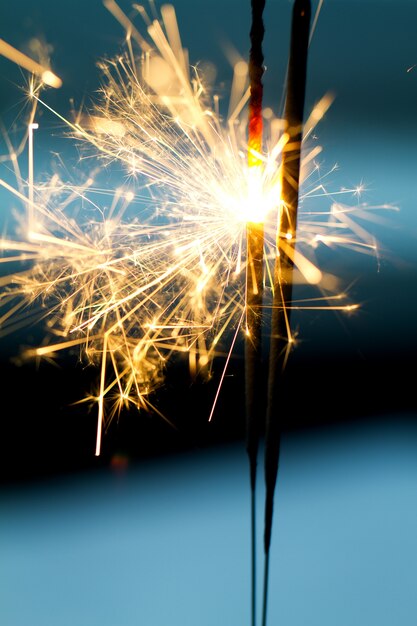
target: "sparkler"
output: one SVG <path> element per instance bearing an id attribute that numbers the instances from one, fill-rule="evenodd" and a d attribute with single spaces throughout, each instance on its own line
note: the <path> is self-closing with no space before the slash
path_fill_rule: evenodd
<path id="1" fill-rule="evenodd" d="M 281 350 L 292 339 L 289 330 L 289 308 L 321 306 L 350 312 L 354 307 L 337 290 L 337 280 L 319 269 L 314 262 L 314 249 L 319 246 L 345 245 L 366 251 L 375 251 L 374 239 L 353 218 L 363 219 L 373 208 L 344 206 L 326 191 L 326 181 L 316 160 L 321 148 L 305 146 L 301 170 L 305 202 L 320 194 L 330 205 L 330 209 L 300 212 L 295 250 L 295 215 L 298 197 L 298 174 L 294 176 L 297 198 L 294 202 L 280 170 L 290 164 L 291 146 L 302 139 L 283 133 L 281 120 L 266 115 L 262 145 L 261 91 L 255 107 L 247 88 L 247 70 L 239 65 L 240 86 L 226 120 L 221 114 L 219 99 L 208 87 L 199 68 L 191 66 L 183 48 L 173 7 L 163 7 L 161 20 L 152 20 L 141 10 L 147 32 L 144 37 L 112 0 L 104 2 L 126 30 L 126 49 L 115 59 L 101 63 L 103 82 L 100 101 L 91 112 L 80 111 L 73 122 L 61 118 L 82 149 L 81 163 L 122 164 L 128 183 L 110 190 L 111 203 L 105 208 L 110 191 L 99 186 L 100 175 L 83 175 L 74 185 L 55 176 L 43 184 L 36 183 L 32 174 L 26 182 L 17 171 L 18 190 L 1 179 L 0 184 L 22 202 L 31 218 L 22 220 L 18 237 L 1 238 L 2 263 L 21 262 L 21 270 L 2 278 L 0 321 L 3 333 L 27 323 L 46 320 L 47 332 L 43 344 L 26 352 L 29 357 L 54 359 L 63 351 L 79 350 L 83 362 L 94 364 L 99 372 L 96 390 L 82 400 L 98 406 L 96 455 L 100 453 L 103 427 L 126 406 L 133 406 L 141 410 L 156 410 L 151 394 L 162 384 L 165 364 L 177 355 L 187 354 L 192 375 L 212 376 L 214 357 L 224 356 L 227 364 L 239 334 L 246 335 L 246 368 L 248 423 L 248 450 L 251 462 L 251 486 L 254 494 L 259 426 L 255 421 L 260 369 L 262 290 L 266 301 L 274 286 L 277 343 L 271 365 L 278 377 L 283 360 Z M 292 265 L 297 267 L 297 279 L 321 286 L 322 292 L 315 302 L 297 304 L 291 301 Z M 304 138 L 308 138 L 330 104 L 326 97 L 316 107 L 305 124 Z M 36 84 L 29 89 L 33 105 L 30 121 L 32 131 L 37 103 L 50 108 Z M 270 458 L 270 432 L 274 438 L 278 425 L 270 423 L 266 455 Z M 281 179 L 284 189 L 282 194 L 289 217 L 280 209 Z M 284 263 L 288 264 L 287 287 L 282 286 Z M 278 275 L 270 269 L 279 251 Z M 276 239 L 277 222 L 281 214 L 280 234 Z M 275 386 L 270 395 L 277 401 Z M 258 73 L 263 60 L 257 59 Z M 253 591 L 252 621 L 255 612 Z M 249 101 L 249 140 L 247 108 Z M 343 190 L 346 196 L 356 190 Z"/>
<path id="2" fill-rule="evenodd" d="M 307 58 L 311 9 L 310 0 L 295 0 L 293 8 L 285 112 L 285 118 L 290 139 L 282 155 L 282 205 L 278 230 L 277 254 L 274 271 L 274 295 L 272 312 L 267 413 L 265 447 L 265 477 L 266 487 L 264 543 L 265 563 L 263 607 L 262 625 L 266 626 L 269 570 L 269 560 L 273 513 L 273 502 L 278 469 L 280 440 L 280 412 L 285 404 L 285 395 L 283 373 L 292 341 L 290 325 L 290 313 L 286 308 L 292 297 L 294 256 L 299 195 L 302 133 L 306 82 Z"/>
<path id="3" fill-rule="evenodd" d="M 100 102 L 91 113 L 79 113 L 73 122 L 61 118 L 85 148 L 81 161 L 99 157 L 104 163 L 121 163 L 131 177 L 125 188 L 116 188 L 111 206 L 103 209 L 102 202 L 109 192 L 96 186 L 93 176 L 84 175 L 85 182 L 68 183 L 55 176 L 45 184 L 28 183 L 29 197 L 22 192 L 27 184 L 16 169 L 20 191 L 0 181 L 33 215 L 32 226 L 21 225 L 19 239 L 3 238 L 0 245 L 5 254 L 2 264 L 19 261 L 32 264 L 2 280 L 3 333 L 24 323 L 18 316 L 31 307 L 32 320 L 48 318 L 46 344 L 29 351 L 27 355 L 53 359 L 62 351 L 80 347 L 83 360 L 100 366 L 99 388 L 85 400 L 98 403 L 97 454 L 100 450 L 102 424 L 127 405 L 151 409 L 150 393 L 162 382 L 164 365 L 175 354 L 188 354 L 192 373 L 204 372 L 211 377 L 213 357 L 229 352 L 249 309 L 241 283 L 246 271 L 245 244 L 247 224 L 264 224 L 267 278 L 270 274 L 269 264 L 276 251 L 275 231 L 280 193 L 279 163 L 287 139 L 275 117 L 268 117 L 263 151 L 250 148 L 250 157 L 263 167 L 249 167 L 245 109 L 249 96 L 244 80 L 224 125 L 217 96 L 210 93 L 198 68 L 190 67 L 181 42 L 173 8 L 165 7 L 161 22 L 145 17 L 150 43 L 135 37 L 141 55 L 134 55 L 129 27 L 126 51 L 115 60 L 101 63 L 104 80 Z M 361 207 L 342 208 L 330 199 L 329 227 L 324 211 L 301 215 L 298 242 L 311 252 L 319 245 L 351 244 L 374 250 L 374 242 L 363 229 L 356 229 L 351 214 L 365 215 Z M 323 178 L 315 160 L 320 150 L 317 146 L 306 150 L 302 168 L 304 180 L 312 182 L 306 196 L 326 195 Z M 324 290 L 334 287 L 334 278 L 325 276 L 298 248 L 294 262 L 308 282 L 319 283 Z M 306 123 L 310 133 L 329 105 L 324 98 Z M 37 103 L 50 108 L 40 96 L 39 86 L 32 84 L 29 92 L 34 106 L 29 122 L 32 124 Z M 352 310 L 338 295 L 340 310 Z M 234 339 L 226 342 L 232 328 Z"/>
<path id="4" fill-rule="evenodd" d="M 262 401 L 264 397 L 263 388 L 262 355 L 262 309 L 264 274 L 264 229 L 262 215 L 258 221 L 252 221 L 247 223 L 246 311 L 245 377 L 247 425 L 247 451 L 249 459 L 251 498 L 251 624 L 255 626 L 256 620 L 256 482 L 257 460 L 260 432 L 260 417 L 263 416 Z M 262 112 L 262 99 L 263 93 L 262 76 L 264 71 L 262 45 L 264 33 L 263 14 L 265 0 L 252 0 L 252 24 L 250 34 L 251 44 L 249 66 L 250 88 L 248 132 L 248 162 L 250 170 L 249 175 L 260 177 L 262 165 L 262 137 L 263 133 Z"/>

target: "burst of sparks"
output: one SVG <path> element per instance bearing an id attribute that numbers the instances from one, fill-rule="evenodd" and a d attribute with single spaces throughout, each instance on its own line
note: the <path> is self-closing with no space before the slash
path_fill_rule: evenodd
<path id="1" fill-rule="evenodd" d="M 271 275 L 282 208 L 280 201 L 280 159 L 288 140 L 281 122 L 267 109 L 264 114 L 264 152 L 250 145 L 248 164 L 247 113 L 247 66 L 241 61 L 236 65 L 229 113 L 223 120 L 218 97 L 209 90 L 198 67 L 191 67 L 182 45 L 173 7 L 163 6 L 160 20 L 152 20 L 141 10 L 148 35 L 143 37 L 112 0 L 104 2 L 127 31 L 126 50 L 116 59 L 102 62 L 103 86 L 99 102 L 90 113 L 80 113 L 73 122 L 64 120 L 72 135 L 84 145 L 83 160 L 98 158 L 106 164 L 121 163 L 129 182 L 112 193 L 112 203 L 104 209 L 106 191 L 97 187 L 93 175 L 77 185 L 66 183 L 56 175 L 44 184 L 33 184 L 33 150 L 34 112 L 40 100 L 39 87 L 30 88 L 34 106 L 27 135 L 31 166 L 28 181 L 22 181 L 15 157 L 12 161 L 19 183 L 16 189 L 1 179 L 0 184 L 24 204 L 27 213 L 20 225 L 20 237 L 0 239 L 1 263 L 20 262 L 20 270 L 1 278 L 0 323 L 4 333 L 28 323 L 46 319 L 47 334 L 43 345 L 27 351 L 27 355 L 52 359 L 61 351 L 79 348 L 83 360 L 97 365 L 99 374 L 96 392 L 84 400 L 98 403 L 97 455 L 100 450 L 103 423 L 127 405 L 152 408 L 150 393 L 162 382 L 164 365 L 173 354 L 187 353 L 192 374 L 201 372 L 210 377 L 213 358 L 219 354 L 229 355 L 245 318 L 246 223 L 263 221 L 265 237 L 265 289 L 270 298 Z M 296 250 L 290 245 L 284 250 L 293 255 L 297 280 L 317 285 L 322 290 L 316 301 L 285 303 L 289 308 L 325 308 L 352 311 L 357 307 L 336 291 L 338 281 L 318 268 L 313 253 L 318 246 L 347 246 L 360 251 L 375 251 L 376 243 L 359 222 L 369 214 L 370 207 L 344 205 L 327 190 L 327 178 L 318 165 L 319 146 L 308 147 L 310 136 L 331 102 L 327 96 L 314 108 L 306 124 L 301 180 L 303 185 Z M 326 206 L 314 211 L 308 208 L 309 201 L 318 196 L 326 200 Z M 346 196 L 360 192 L 354 189 L 339 191 Z M 259 167 L 249 167 L 253 160 Z"/>

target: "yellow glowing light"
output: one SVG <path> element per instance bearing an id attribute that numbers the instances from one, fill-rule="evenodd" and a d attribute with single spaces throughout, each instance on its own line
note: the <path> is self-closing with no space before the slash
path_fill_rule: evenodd
<path id="1" fill-rule="evenodd" d="M 90 125 L 91 129 L 95 132 L 99 134 L 108 134 L 116 136 L 122 138 L 125 134 L 125 130 L 122 124 L 115 122 L 104 117 L 94 116 L 90 116 L 86 121 L 86 129 Z"/>

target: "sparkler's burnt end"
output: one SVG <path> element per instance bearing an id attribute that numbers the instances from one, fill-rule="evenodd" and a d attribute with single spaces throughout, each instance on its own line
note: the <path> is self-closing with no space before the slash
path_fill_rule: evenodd
<path id="1" fill-rule="evenodd" d="M 265 5 L 265 0 L 251 0 L 252 16 L 252 23 L 250 33 L 251 44 L 249 58 L 250 99 L 249 104 L 249 149 L 255 150 L 260 153 L 262 142 L 262 107 L 263 89 L 262 78 L 264 73 L 262 44 L 265 31 L 263 21 L 263 13 Z M 258 165 L 257 158 L 249 151 L 249 165 Z"/>
<path id="2" fill-rule="evenodd" d="M 290 138 L 287 146 L 283 153 L 282 166 L 282 194 L 283 208 L 280 231 L 280 236 L 284 238 L 292 237 L 291 245 L 295 245 L 294 237 L 296 232 L 297 210 L 298 206 L 302 132 L 306 84 L 307 62 L 309 31 L 311 12 L 310 0 L 296 0 L 293 9 L 292 27 L 285 110 L 284 116 L 287 124 L 287 131 Z M 281 257 L 288 258 L 284 249 L 284 253 Z"/>
<path id="3" fill-rule="evenodd" d="M 280 441 L 280 412 L 285 410 L 285 380 L 284 371 L 291 343 L 290 322 L 290 314 L 286 307 L 292 296 L 293 251 L 295 243 L 299 188 L 302 132 L 306 84 L 307 60 L 311 11 L 311 0 L 295 0 L 293 8 L 285 110 L 285 116 L 289 141 L 283 153 L 282 166 L 282 203 L 280 223 L 278 229 L 277 254 L 274 272 L 274 294 L 271 327 L 271 333 L 265 447 L 265 476 L 266 486 L 264 548 L 266 556 L 264 586 L 263 626 L 266 625 L 269 552 L 271 540 L 273 513 L 273 502 L 278 470 Z"/>

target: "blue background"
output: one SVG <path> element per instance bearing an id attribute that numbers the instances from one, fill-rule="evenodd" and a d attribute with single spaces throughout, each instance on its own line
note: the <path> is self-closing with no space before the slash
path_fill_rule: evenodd
<path id="1" fill-rule="evenodd" d="M 344 252 L 329 259 L 352 287 L 352 297 L 361 303 L 360 313 L 347 319 L 328 313 L 298 313 L 292 318 L 303 340 L 289 363 L 297 391 L 282 445 L 271 562 L 270 624 L 295 625 L 416 625 L 415 592 L 417 552 L 417 441 L 415 391 L 417 243 L 416 177 L 417 151 L 417 67 L 416 38 L 417 6 L 416 2 L 325 0 L 309 55 L 307 110 L 329 90 L 336 100 L 317 130 L 326 165 L 340 164 L 334 185 L 355 186 L 363 181 L 367 190 L 362 198 L 372 204 L 394 203 L 401 211 L 387 215 L 388 223 L 373 230 L 380 243 L 381 261 Z M 92 462 L 95 418 L 63 407 L 77 394 L 83 377 L 64 367 L 61 372 L 15 368 L 7 357 L 16 351 L 18 339 L 3 339 L 2 394 L 5 399 L 1 455 L 2 487 L 0 494 L 0 622 L 6 626 L 182 625 L 249 624 L 249 491 L 238 398 L 243 382 L 228 380 L 215 425 L 203 429 L 206 414 L 197 415 L 211 392 L 200 388 L 181 398 L 200 426 L 185 444 L 149 417 L 146 427 L 137 427 L 137 418 L 125 417 L 107 436 L 102 461 Z M 123 32 L 98 0 L 20 2 L 0 5 L 0 37 L 23 50 L 31 36 L 41 36 L 53 46 L 52 67 L 65 82 L 61 90 L 47 92 L 48 103 L 65 114 L 100 86 L 96 60 L 120 50 Z M 249 1 L 175 2 L 183 42 L 192 61 L 211 60 L 218 69 L 218 82 L 230 82 L 231 71 L 223 49 L 230 43 L 246 58 L 248 53 Z M 285 77 L 291 2 L 268 0 L 265 15 L 265 103 L 278 109 Z M 0 58 L 0 117 L 10 135 L 17 137 L 22 128 L 12 126 L 23 105 L 24 74 L 6 59 Z M 72 152 L 61 125 L 44 111 L 36 137 L 37 169 L 47 173 L 52 151 Z M 0 191 L 1 221 L 4 225 L 13 206 L 10 196 Z M 123 473 L 116 472 L 111 458 L 121 449 L 130 460 Z M 258 500 L 259 531 L 262 524 L 262 472 Z M 46 408 L 42 400 L 51 381 L 55 389 Z M 143 460 L 150 449 L 154 459 Z M 3 164 L 2 176 L 11 177 Z"/>

